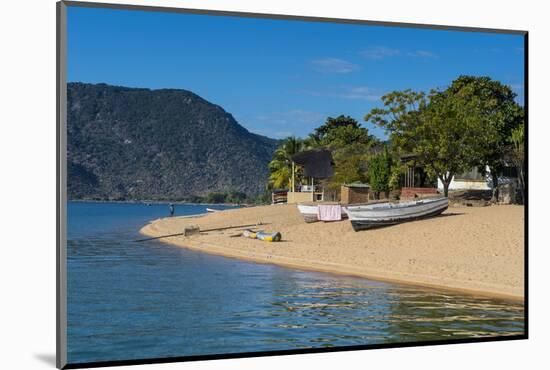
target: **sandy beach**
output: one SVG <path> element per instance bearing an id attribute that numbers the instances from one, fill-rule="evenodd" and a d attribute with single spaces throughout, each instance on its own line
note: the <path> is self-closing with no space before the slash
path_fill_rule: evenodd
<path id="1" fill-rule="evenodd" d="M 295 205 L 274 205 L 227 210 L 195 218 L 179 217 L 158 219 L 143 227 L 139 232 L 151 237 L 182 232 L 185 226 L 196 225 L 205 229 L 263 222 L 262 231 L 280 231 L 284 240 L 276 243 L 230 236 L 240 232 L 235 229 L 209 232 L 187 237 L 181 236 L 158 239 L 163 242 L 208 253 L 263 263 L 271 263 L 294 268 L 357 276 L 386 281 L 449 289 L 481 295 L 518 300 L 522 300 L 524 295 L 524 212 L 523 206 L 451 207 L 441 216 L 384 228 L 357 232 L 353 231 L 349 221 L 327 223 L 321 222 L 306 224 Z"/>

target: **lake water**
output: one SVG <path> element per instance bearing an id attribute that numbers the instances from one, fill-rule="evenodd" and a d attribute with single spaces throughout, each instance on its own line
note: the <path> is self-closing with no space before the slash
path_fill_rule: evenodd
<path id="1" fill-rule="evenodd" d="M 365 279 L 294 270 L 266 264 L 257 264 L 195 252 L 154 241 L 137 243 L 139 228 L 151 220 L 168 215 L 168 205 L 70 202 L 68 206 L 68 361 L 74 363 L 292 349 L 389 343 L 524 334 L 524 306 L 512 302 L 468 296 L 441 291 L 379 282 Z M 205 213 L 205 205 L 176 205 L 176 215 Z"/>

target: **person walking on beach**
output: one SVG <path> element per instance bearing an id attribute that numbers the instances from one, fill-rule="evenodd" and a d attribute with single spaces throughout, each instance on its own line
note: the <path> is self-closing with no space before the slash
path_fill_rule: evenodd
<path id="1" fill-rule="evenodd" d="M 174 216 L 175 208 L 173 204 L 171 202 L 169 206 L 170 217 L 173 217 Z"/>

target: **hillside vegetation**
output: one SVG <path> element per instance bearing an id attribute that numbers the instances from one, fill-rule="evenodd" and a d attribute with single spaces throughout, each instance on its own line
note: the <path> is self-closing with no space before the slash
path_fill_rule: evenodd
<path id="1" fill-rule="evenodd" d="M 237 123 L 234 118 L 220 107 L 205 100 L 190 91 L 170 89 L 154 90 L 113 86 L 101 84 L 68 83 L 68 199 L 140 200 L 195 200 L 214 192 L 238 192 L 254 197 L 264 192 L 267 175 L 267 165 L 277 144 L 276 140 L 251 133 Z"/>

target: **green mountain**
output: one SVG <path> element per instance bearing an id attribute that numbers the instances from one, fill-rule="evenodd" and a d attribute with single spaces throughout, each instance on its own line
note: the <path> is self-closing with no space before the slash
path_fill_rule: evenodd
<path id="1" fill-rule="evenodd" d="M 127 199 L 182 200 L 215 192 L 238 191 L 254 197 L 264 191 L 268 163 L 277 144 L 276 140 L 251 133 L 237 123 L 234 118 L 220 107 L 205 100 L 190 91 L 171 89 L 155 90 L 114 86 L 102 84 L 68 83 L 68 199 Z"/>

